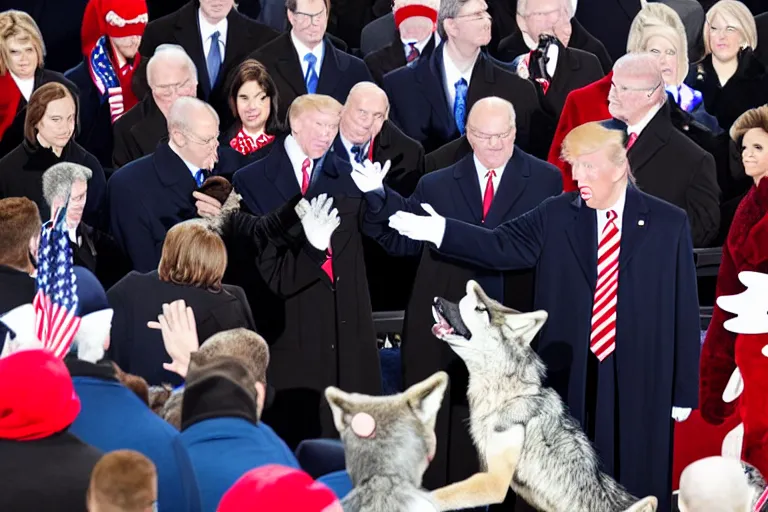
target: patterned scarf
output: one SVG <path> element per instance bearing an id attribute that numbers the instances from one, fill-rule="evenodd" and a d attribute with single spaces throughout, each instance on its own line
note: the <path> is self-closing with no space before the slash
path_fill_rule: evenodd
<path id="1" fill-rule="evenodd" d="M 131 85 L 132 75 L 139 62 L 140 58 L 138 52 L 132 63 L 126 63 L 117 73 L 111 60 L 107 36 L 102 36 L 97 42 L 88 59 L 89 70 L 93 81 L 101 96 L 102 103 L 110 98 L 110 89 L 122 88 L 123 113 L 139 102 L 132 91 Z M 112 115 L 113 124 L 119 117 Z"/>
<path id="2" fill-rule="evenodd" d="M 703 101 L 703 97 L 701 92 L 691 88 L 684 84 L 678 87 L 674 86 L 666 86 L 665 88 L 667 92 L 671 93 L 675 100 L 682 110 L 690 113 L 700 105 Z"/>
<path id="3" fill-rule="evenodd" d="M 230 142 L 231 147 L 243 155 L 248 155 L 273 142 L 275 138 L 274 136 L 263 133 L 261 134 L 255 139 L 246 133 L 242 127 Z"/>

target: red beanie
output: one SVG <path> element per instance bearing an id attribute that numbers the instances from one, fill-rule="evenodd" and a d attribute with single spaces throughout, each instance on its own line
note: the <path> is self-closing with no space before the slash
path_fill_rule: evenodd
<path id="1" fill-rule="evenodd" d="M 393 11 L 396 28 L 399 28 L 400 24 L 408 18 L 417 17 L 424 17 L 429 18 L 436 26 L 439 7 L 439 2 L 434 0 L 395 0 L 393 3 Z"/>
<path id="2" fill-rule="evenodd" d="M 81 46 L 83 55 L 89 56 L 100 37 L 106 35 L 112 37 L 142 36 L 148 21 L 148 12 L 145 0 L 89 0 L 84 13 L 81 31 Z"/>
<path id="3" fill-rule="evenodd" d="M 342 512 L 341 505 L 333 492 L 323 484 L 315 481 L 306 472 L 278 465 L 267 465 L 249 471 L 239 478 L 223 496 L 216 512 L 283 512 L 290 511 L 313 512 Z"/>
<path id="4" fill-rule="evenodd" d="M 27 441 L 44 438 L 63 430 L 72 425 L 80 410 L 80 401 L 75 393 L 72 380 L 64 362 L 48 351 L 47 350 L 22 350 L 0 360 L 0 439 Z"/>

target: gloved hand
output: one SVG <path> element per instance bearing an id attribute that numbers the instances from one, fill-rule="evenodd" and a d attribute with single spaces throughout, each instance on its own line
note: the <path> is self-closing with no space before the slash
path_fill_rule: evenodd
<path id="1" fill-rule="evenodd" d="M 430 216 L 421 216 L 402 211 L 398 211 L 389 218 L 389 226 L 397 231 L 402 235 L 417 241 L 427 241 L 432 243 L 439 248 L 442 242 L 444 235 L 446 223 L 445 218 L 437 214 L 433 208 L 428 204 L 422 202 L 421 206 Z"/>
<path id="2" fill-rule="evenodd" d="M 124 104 L 122 88 L 120 86 L 115 88 L 110 88 L 107 90 L 110 109 L 111 120 L 113 124 L 119 117 L 121 117 L 124 113 Z"/>
<path id="3" fill-rule="evenodd" d="M 383 188 L 383 181 L 387 174 L 392 164 L 388 159 L 383 166 L 378 162 L 373 163 L 369 160 L 365 160 L 362 164 L 355 162 L 352 163 L 353 170 L 351 176 L 356 185 L 361 192 L 366 193 Z"/>
<path id="4" fill-rule="evenodd" d="M 688 408 L 672 407 L 672 417 L 675 421 L 680 422 L 684 421 L 688 418 L 692 411 L 692 408 Z"/>
<path id="5" fill-rule="evenodd" d="M 322 251 L 326 251 L 330 245 L 331 236 L 335 230 L 340 224 L 340 220 L 337 209 L 331 209 L 333 199 L 325 194 L 321 194 L 308 202 L 306 199 L 301 199 L 295 208 L 296 213 L 299 217 L 307 239 L 310 244 L 317 249 Z"/>

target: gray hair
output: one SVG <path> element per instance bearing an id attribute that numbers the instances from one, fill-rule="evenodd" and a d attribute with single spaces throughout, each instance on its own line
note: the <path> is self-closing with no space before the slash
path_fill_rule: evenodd
<path id="1" fill-rule="evenodd" d="M 663 79 L 658 61 L 652 54 L 645 52 L 638 52 L 636 53 L 628 53 L 621 57 L 614 63 L 613 70 L 615 72 L 620 69 L 625 70 L 631 75 L 635 77 L 647 77 L 652 79 L 653 83 L 649 85 L 649 92 L 653 87 L 657 87 L 651 93 L 650 98 L 654 95 L 658 95 L 659 99 L 658 103 L 664 103 L 667 97 Z"/>
<path id="2" fill-rule="evenodd" d="M 448 36 L 444 27 L 444 20 L 455 18 L 459 15 L 461 8 L 470 0 L 441 0 L 437 21 L 437 27 L 438 33 L 442 40 L 447 40 Z"/>
<path id="3" fill-rule="evenodd" d="M 575 14 L 575 8 L 573 0 L 561 0 L 562 6 L 565 10 L 569 21 Z M 516 11 L 519 16 L 524 17 L 528 15 L 527 10 L 528 3 L 533 0 L 517 0 L 517 9 Z"/>
<path id="4" fill-rule="evenodd" d="M 191 58 L 180 45 L 172 44 L 160 44 L 157 48 L 147 64 L 146 73 L 148 83 L 151 89 L 153 82 L 154 71 L 157 67 L 161 68 L 170 63 L 176 63 L 181 65 L 188 71 L 190 78 L 197 83 L 198 79 L 198 75 L 196 66 Z"/>
<path id="5" fill-rule="evenodd" d="M 73 183 L 77 181 L 87 181 L 91 179 L 93 173 L 89 168 L 75 163 L 67 162 L 61 162 L 52 166 L 43 173 L 42 181 L 43 196 L 48 205 L 51 207 L 56 199 L 66 200 L 70 193 Z"/>
<path id="6" fill-rule="evenodd" d="M 207 103 L 194 97 L 180 97 L 174 101 L 168 116 L 168 130 L 169 134 L 174 128 L 180 131 L 189 131 L 190 127 L 190 121 L 202 110 L 209 112 L 216 120 L 219 124 L 219 117 L 216 111 Z"/>

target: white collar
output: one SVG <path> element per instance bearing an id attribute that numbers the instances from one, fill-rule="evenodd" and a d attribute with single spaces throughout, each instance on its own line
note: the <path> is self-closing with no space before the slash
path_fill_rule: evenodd
<path id="1" fill-rule="evenodd" d="M 31 95 L 34 90 L 34 84 L 35 80 L 34 76 L 28 79 L 23 79 L 19 77 L 12 72 L 8 71 L 11 75 L 11 76 L 25 100 L 28 102 Z"/>
<path id="2" fill-rule="evenodd" d="M 228 21 L 226 17 L 215 25 L 213 25 L 206 20 L 202 13 L 200 7 L 198 10 L 198 18 L 201 38 L 204 43 L 209 40 L 213 33 L 217 31 L 219 32 L 219 41 L 226 46 L 227 37 Z"/>
<path id="3" fill-rule="evenodd" d="M 174 153 L 187 167 L 191 173 L 194 179 L 197 173 L 201 168 L 198 166 L 196 166 L 182 157 L 178 150 L 172 142 L 169 142 L 168 145 L 169 147 Z"/>
<path id="4" fill-rule="evenodd" d="M 607 223 L 607 215 L 608 211 L 612 210 L 616 213 L 617 217 L 615 221 L 617 227 L 621 232 L 622 228 L 623 213 L 626 200 L 626 187 L 625 187 L 618 199 L 611 207 L 603 209 L 596 209 L 598 233 L 598 242 L 603 229 Z"/>
<path id="5" fill-rule="evenodd" d="M 300 170 L 305 160 L 309 158 L 310 164 L 309 171 L 310 175 L 314 165 L 314 161 L 306 155 L 292 135 L 288 135 L 285 140 L 284 147 L 294 170 Z"/>
<path id="6" fill-rule="evenodd" d="M 311 53 L 316 57 L 317 61 L 315 65 L 320 70 L 324 53 L 324 40 L 319 43 L 312 49 L 303 44 L 295 35 L 292 29 L 290 35 L 294 47 L 297 52 L 300 63 L 305 64 L 304 57 L 306 54 Z"/>
<path id="7" fill-rule="evenodd" d="M 442 50 L 445 73 L 447 81 L 446 85 L 453 89 L 455 84 L 460 78 L 464 78 L 469 86 L 475 63 L 476 65 L 477 56 L 472 66 L 471 65 L 466 73 L 461 73 L 456 65 L 452 60 L 445 44 L 442 49 Z"/>
<path id="8" fill-rule="evenodd" d="M 476 155 L 473 154 L 473 158 L 476 170 L 481 180 L 485 180 L 489 169 L 480 162 Z M 499 180 L 505 168 L 508 163 L 508 161 L 499 167 L 494 169 L 496 176 Z"/>
<path id="9" fill-rule="evenodd" d="M 409 50 L 411 43 L 415 43 L 415 46 L 419 52 L 420 56 L 432 37 L 434 37 L 435 43 L 435 48 L 439 46 L 440 42 L 440 37 L 437 32 L 433 32 L 430 36 L 425 39 L 421 41 L 416 41 L 412 39 L 405 39 L 401 38 L 401 41 L 406 52 L 406 54 Z"/>
<path id="10" fill-rule="evenodd" d="M 650 122 L 652 119 L 659 111 L 663 105 L 663 102 L 662 104 L 652 107 L 646 115 L 639 121 L 636 124 L 627 126 L 627 134 L 631 134 L 634 133 L 640 136 L 642 132 Z"/>

